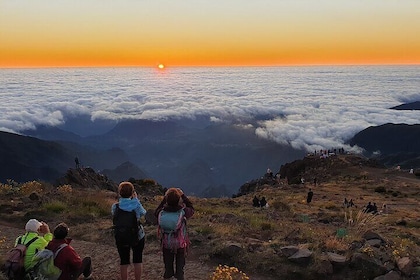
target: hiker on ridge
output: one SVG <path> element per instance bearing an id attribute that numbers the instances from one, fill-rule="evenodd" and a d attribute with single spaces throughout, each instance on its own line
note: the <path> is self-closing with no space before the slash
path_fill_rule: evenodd
<path id="1" fill-rule="evenodd" d="M 79 169 L 80 167 L 80 163 L 78 157 L 76 156 L 74 160 L 75 161 L 75 165 L 76 169 Z"/>
<path id="2" fill-rule="evenodd" d="M 312 202 L 313 192 L 311 188 L 310 188 L 308 193 L 307 196 L 307 203 L 310 204 L 311 200 Z"/>
<path id="3" fill-rule="evenodd" d="M 165 270 L 164 275 L 164 279 L 172 279 L 173 275 L 178 280 L 184 280 L 184 272 L 185 260 L 190 241 L 189 240 L 186 225 L 186 220 L 194 215 L 194 209 L 192 203 L 183 192 L 180 188 L 169 188 L 163 199 L 155 211 L 155 215 L 158 219 L 160 237 L 161 241 L 163 256 Z M 175 262 L 175 270 L 174 267 L 174 260 Z"/>
<path id="4" fill-rule="evenodd" d="M 120 274 L 122 280 L 128 280 L 128 268 L 130 264 L 130 252 L 132 249 L 132 261 L 134 265 L 135 280 L 140 280 L 142 272 L 142 259 L 145 240 L 145 235 L 143 227 L 139 222 L 139 219 L 147 213 L 138 199 L 137 193 L 135 192 L 133 184 L 129 182 L 121 182 L 118 188 L 120 198 L 118 203 L 114 203 L 111 210 L 113 217 L 114 233 L 118 252 L 120 259 Z"/>
<path id="5" fill-rule="evenodd" d="M 73 280 L 77 279 L 82 273 L 85 280 L 92 279 L 92 272 L 91 259 L 90 257 L 86 257 L 82 260 L 76 252 L 73 247 L 69 245 L 72 239 L 67 237 L 69 230 L 68 226 L 64 223 L 59 223 L 55 228 L 53 232 L 54 239 L 50 241 L 46 248 L 52 251 L 56 255 L 54 261 L 54 265 L 61 270 L 61 274 L 58 280 Z"/>
<path id="6" fill-rule="evenodd" d="M 267 202 L 265 197 L 261 197 L 263 198 L 260 200 L 260 207 L 262 208 L 267 206 Z"/>
<path id="7" fill-rule="evenodd" d="M 51 233 L 48 225 L 44 222 L 40 222 L 35 219 L 30 219 L 25 226 L 26 233 L 22 236 L 18 237 L 15 242 L 15 246 L 18 244 L 26 244 L 24 245 L 30 244 L 27 247 L 26 254 L 24 258 L 24 267 L 26 272 L 33 267 L 34 263 L 32 261 L 33 256 L 39 251 L 43 250 L 47 246 L 48 242 L 52 240 L 53 237 Z"/>

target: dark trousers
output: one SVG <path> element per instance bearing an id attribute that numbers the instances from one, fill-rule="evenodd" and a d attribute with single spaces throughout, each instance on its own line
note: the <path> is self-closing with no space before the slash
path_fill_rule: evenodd
<path id="1" fill-rule="evenodd" d="M 185 249 L 183 248 L 179 249 L 175 252 L 172 250 L 163 248 L 163 257 L 165 268 L 164 278 L 170 278 L 174 275 L 177 280 L 184 280 L 184 276 L 185 256 Z M 176 270 L 174 272 L 174 260 L 175 262 L 175 266 Z"/>

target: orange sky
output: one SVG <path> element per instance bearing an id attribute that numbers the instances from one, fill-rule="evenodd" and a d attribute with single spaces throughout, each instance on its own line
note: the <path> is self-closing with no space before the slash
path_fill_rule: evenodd
<path id="1" fill-rule="evenodd" d="M 202 0 L 57 0 L 53 1 L 0 0 L 0 68 L 19 67 L 106 66 L 152 66 L 163 63 L 169 66 L 311 65 L 328 64 L 420 64 L 420 1 L 416 0 L 233 0 L 226 1 Z"/>

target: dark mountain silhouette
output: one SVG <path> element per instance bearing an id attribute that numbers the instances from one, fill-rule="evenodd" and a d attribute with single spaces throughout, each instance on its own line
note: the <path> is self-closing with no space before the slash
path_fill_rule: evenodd
<path id="1" fill-rule="evenodd" d="M 139 168 L 131 162 L 127 161 L 118 166 L 114 169 L 103 169 L 102 173 L 114 181 L 118 183 L 123 181 L 127 181 L 130 178 L 140 179 L 144 179 L 148 177 L 146 173 L 145 173 Z"/>
<path id="2" fill-rule="evenodd" d="M 0 132 L 0 181 L 5 182 L 8 178 L 20 182 L 35 180 L 40 180 L 49 182 L 53 182 L 67 171 L 68 168 L 75 166 L 74 158 L 77 154 L 83 167 L 93 166 L 98 169 L 101 169 L 115 166 L 115 162 L 121 163 L 128 159 L 126 154 L 122 150 L 117 148 L 105 150 L 100 150 L 71 142 L 58 142 L 41 140 L 33 137 L 4 132 Z"/>
<path id="3" fill-rule="evenodd" d="M 420 101 L 417 101 L 409 103 L 399 105 L 391 108 L 389 109 L 402 110 L 420 110 Z"/>
<path id="4" fill-rule="evenodd" d="M 387 123 L 383 125 L 367 128 L 356 134 L 350 141 L 350 145 L 356 145 L 363 148 L 366 156 L 375 156 L 382 162 L 388 166 L 395 165 L 400 165 L 405 168 L 420 167 L 420 146 L 418 142 L 420 138 L 420 125 L 396 124 Z"/>
<path id="5" fill-rule="evenodd" d="M 12 179 L 16 181 L 27 181 L 36 179 L 50 181 L 55 179 L 65 172 L 65 171 L 73 162 L 74 156 L 60 144 L 50 141 L 44 141 L 36 138 L 4 132 L 0 132 L 0 179 L 3 183 L 8 179 Z"/>

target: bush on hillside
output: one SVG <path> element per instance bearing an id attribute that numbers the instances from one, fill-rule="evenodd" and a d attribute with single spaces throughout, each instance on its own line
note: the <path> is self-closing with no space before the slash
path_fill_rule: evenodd
<path id="1" fill-rule="evenodd" d="M 383 186 L 379 186 L 375 188 L 374 191 L 378 193 L 386 193 L 386 188 Z"/>

